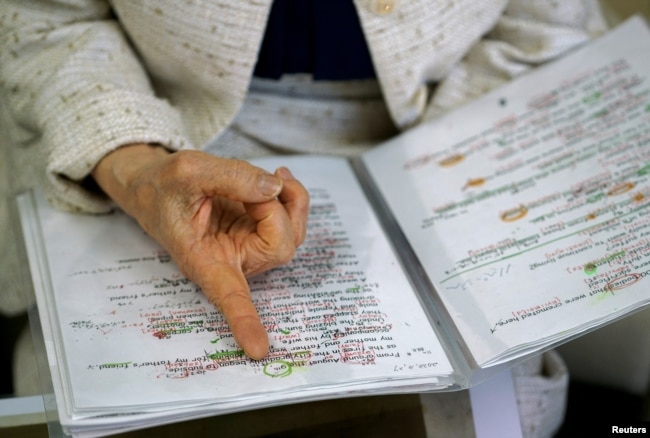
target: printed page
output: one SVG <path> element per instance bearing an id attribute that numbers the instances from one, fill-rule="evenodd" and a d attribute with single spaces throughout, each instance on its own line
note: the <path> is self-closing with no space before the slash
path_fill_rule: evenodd
<path id="1" fill-rule="evenodd" d="M 518 348 L 539 348 L 542 344 L 585 330 L 648 303 L 650 296 L 650 76 L 650 37 L 643 21 L 635 19 L 596 42 L 563 59 L 532 72 L 460 110 L 417 129 L 364 156 L 364 160 L 477 361 L 485 365 Z"/>
<path id="2" fill-rule="evenodd" d="M 448 387 L 452 369 L 432 329 L 345 160 L 330 158 L 280 158 L 258 162 L 272 170 L 286 164 L 311 192 L 311 206 L 307 238 L 291 263 L 249 280 L 256 307 L 269 332 L 271 351 L 266 360 L 250 361 L 236 344 L 222 316 L 210 305 L 197 286 L 181 275 L 168 255 L 145 234 L 132 219 L 120 213 L 107 216 L 89 216 L 61 213 L 50 208 L 42 197 L 37 197 L 37 209 L 42 228 L 53 290 L 52 321 L 60 327 L 57 355 L 73 407 L 72 419 L 112 412 L 140 412 L 211 403 L 220 411 L 237 410 L 265 402 L 310 399 L 347 393 L 404 391 L 416 386 L 421 390 Z"/>

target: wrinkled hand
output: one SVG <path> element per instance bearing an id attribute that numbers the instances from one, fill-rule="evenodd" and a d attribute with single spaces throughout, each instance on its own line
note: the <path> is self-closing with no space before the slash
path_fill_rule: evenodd
<path id="1" fill-rule="evenodd" d="M 222 312 L 233 332 L 236 341 L 252 359 L 261 359 L 268 353 L 268 337 L 252 302 L 246 278 L 288 262 L 304 239 L 309 205 L 308 193 L 286 168 L 280 168 L 273 175 L 246 162 L 219 158 L 197 151 L 182 151 L 171 154 L 159 147 L 138 144 L 123 147 L 106 156 L 93 171 L 92 175 L 103 190 L 123 209 L 137 220 L 142 227 L 168 251 L 184 274 L 201 287 L 208 299 Z"/>

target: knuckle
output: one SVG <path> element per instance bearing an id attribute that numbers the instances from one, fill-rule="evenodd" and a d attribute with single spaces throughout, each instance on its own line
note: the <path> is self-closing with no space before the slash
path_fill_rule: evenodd
<path id="1" fill-rule="evenodd" d="M 279 264 L 285 264 L 291 261 L 294 256 L 296 251 L 296 247 L 291 239 L 284 240 L 282 245 L 280 245 L 276 254 L 276 257 Z"/>
<path id="2" fill-rule="evenodd" d="M 175 180 L 189 177 L 196 173 L 197 167 L 197 160 L 194 151 L 178 151 L 172 155 L 167 168 L 165 171 Z"/>
<path id="3" fill-rule="evenodd" d="M 255 172 L 251 172 L 251 165 L 243 160 L 235 159 L 228 159 L 228 165 L 222 166 L 224 167 L 224 171 L 230 179 L 239 180 L 245 176 L 252 178 L 256 176 Z"/>

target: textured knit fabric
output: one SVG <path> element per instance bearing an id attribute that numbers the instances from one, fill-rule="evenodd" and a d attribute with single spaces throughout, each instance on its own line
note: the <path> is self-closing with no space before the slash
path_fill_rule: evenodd
<path id="1" fill-rule="evenodd" d="M 517 366 L 512 369 L 513 381 L 515 388 L 519 414 L 521 419 L 522 435 L 527 438 L 536 438 L 551 437 L 560 427 L 564 418 L 567 400 L 567 391 L 569 380 L 569 374 L 562 357 L 553 350 L 536 356 Z"/>
<path id="2" fill-rule="evenodd" d="M 10 142 L 39 147 L 47 157 L 46 189 L 49 197 L 59 208 L 100 213 L 111 208 L 106 199 L 83 189 L 82 182 L 102 156 L 122 145 L 137 142 L 159 143 L 170 149 L 199 148 L 224 133 L 244 103 L 272 1 L 268 0 L 156 1 L 149 2 L 82 0 L 52 1 L 6 0 L 0 4 L 0 88 L 11 115 L 1 122 Z M 596 0 L 492 0 L 486 3 L 469 0 L 406 1 L 354 0 L 390 118 L 396 127 L 402 130 L 472 98 L 534 66 L 557 57 L 603 31 L 605 27 Z M 240 155 L 239 150 L 218 151 L 228 157 Z M 434 83 L 441 85 L 432 93 Z"/>

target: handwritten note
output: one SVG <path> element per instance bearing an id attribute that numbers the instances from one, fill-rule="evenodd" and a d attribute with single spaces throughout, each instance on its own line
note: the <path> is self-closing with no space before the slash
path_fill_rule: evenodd
<path id="1" fill-rule="evenodd" d="M 650 260 L 650 85 L 648 81 L 649 58 L 634 55 L 649 50 L 638 36 L 636 45 L 627 46 L 633 35 L 604 38 L 599 47 L 587 47 L 581 55 L 562 63 L 544 67 L 430 126 L 426 126 L 364 156 L 367 165 L 452 315 L 459 315 L 456 322 L 479 363 L 486 363 L 520 345 L 539 345 L 541 332 L 547 342 L 560 333 L 619 316 L 622 309 L 632 309 L 647 289 Z M 408 185 L 413 196 L 405 196 L 399 186 Z M 389 174 L 396 176 L 389 184 L 380 176 Z M 612 59 L 608 52 L 618 54 Z"/>

